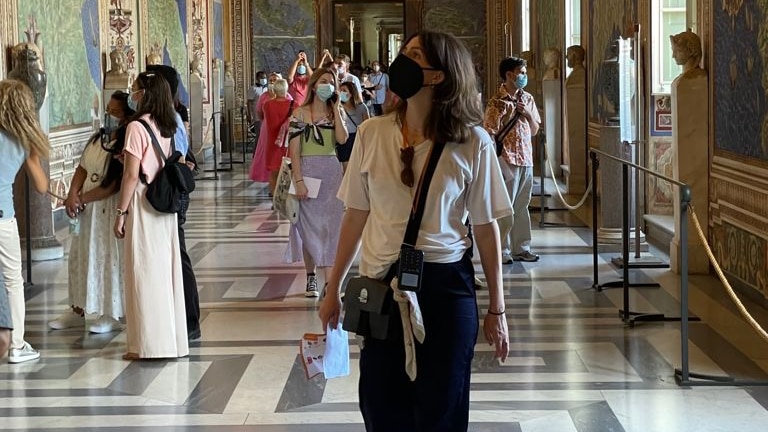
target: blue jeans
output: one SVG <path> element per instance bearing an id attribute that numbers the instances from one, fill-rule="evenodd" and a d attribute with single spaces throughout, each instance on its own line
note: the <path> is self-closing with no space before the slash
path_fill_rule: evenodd
<path id="1" fill-rule="evenodd" d="M 367 338 L 361 352 L 359 389 L 360 405 L 367 432 L 466 432 L 468 427 L 469 399 L 471 365 L 479 326 L 474 286 L 474 270 L 470 259 L 466 254 L 461 261 L 449 264 L 425 263 L 422 286 L 418 296 L 426 332 L 425 343 L 416 345 L 417 379 L 411 383 L 405 371 L 405 358 L 401 326 L 395 326 L 398 330 L 389 340 L 383 341 Z M 395 306 L 392 319 L 399 323 L 400 317 Z"/>

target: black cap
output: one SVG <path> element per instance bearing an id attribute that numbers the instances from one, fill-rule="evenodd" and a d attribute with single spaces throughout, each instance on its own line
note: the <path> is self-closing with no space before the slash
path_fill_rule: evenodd
<path id="1" fill-rule="evenodd" d="M 175 99 L 178 89 L 179 75 L 175 68 L 165 65 L 148 65 L 146 69 L 149 71 L 153 71 L 158 73 L 162 75 L 169 85 L 172 95 Z"/>

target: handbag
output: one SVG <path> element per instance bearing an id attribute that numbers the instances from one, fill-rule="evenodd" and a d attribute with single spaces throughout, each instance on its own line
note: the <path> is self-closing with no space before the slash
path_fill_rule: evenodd
<path id="1" fill-rule="evenodd" d="M 184 163 L 178 162 L 182 156 L 180 152 L 176 150 L 173 136 L 171 140 L 171 156 L 166 157 L 151 127 L 142 119 L 136 120 L 142 124 L 149 134 L 154 150 L 163 162 L 163 166 L 152 182 L 147 184 L 146 198 L 154 209 L 163 213 L 178 213 L 182 208 L 181 199 L 183 194 L 194 191 L 194 180 L 192 172 Z M 142 182 L 147 183 L 146 175 L 142 173 Z"/>
<path id="2" fill-rule="evenodd" d="M 283 157 L 277 179 L 275 190 L 273 196 L 273 204 L 275 209 L 279 215 L 287 219 L 293 224 L 298 223 L 299 213 L 299 201 L 295 196 L 289 193 L 292 179 L 291 164 L 291 159 L 287 157 Z"/>
<path id="3" fill-rule="evenodd" d="M 390 284 L 395 275 L 395 267 L 393 263 L 383 280 L 361 277 L 351 278 L 347 285 L 344 296 L 344 316 L 342 324 L 343 329 L 355 333 L 360 336 L 383 340 L 391 336 L 390 327 L 400 324 L 398 320 L 392 320 L 392 312 L 395 308 Z M 404 234 L 403 245 L 415 245 L 424 211 L 430 183 L 438 161 L 446 143 L 437 142 L 431 152 L 425 170 L 423 179 L 415 196 L 414 209 L 410 217 Z"/>

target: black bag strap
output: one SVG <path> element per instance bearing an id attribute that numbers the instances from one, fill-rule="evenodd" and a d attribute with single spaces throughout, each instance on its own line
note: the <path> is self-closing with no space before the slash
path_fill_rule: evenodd
<path id="1" fill-rule="evenodd" d="M 149 135 L 154 149 L 157 154 L 162 160 L 164 165 L 167 161 L 167 158 L 159 144 L 156 136 L 147 122 L 143 119 L 137 119 L 138 122 L 142 124 L 147 131 Z M 175 146 L 174 137 L 171 137 L 171 155 L 176 151 Z"/>
<path id="2" fill-rule="evenodd" d="M 496 142 L 503 145 L 503 141 L 517 122 L 519 119 L 521 114 L 516 111 L 512 118 L 508 121 L 496 135 Z"/>
<path id="3" fill-rule="evenodd" d="M 420 181 L 414 201 L 412 210 L 404 236 L 403 244 L 408 246 L 415 247 L 419 231 L 425 208 L 429 187 L 439 159 L 445 147 L 445 142 L 436 142 L 430 153 L 421 182 Z"/>

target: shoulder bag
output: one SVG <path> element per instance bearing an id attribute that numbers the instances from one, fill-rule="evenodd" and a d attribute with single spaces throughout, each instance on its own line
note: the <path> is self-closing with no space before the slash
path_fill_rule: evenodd
<path id="1" fill-rule="evenodd" d="M 395 325 L 400 325 L 399 320 L 392 320 L 392 312 L 395 307 L 390 284 L 395 275 L 397 266 L 393 264 L 383 280 L 361 277 L 351 278 L 347 285 L 344 296 L 344 316 L 342 326 L 345 330 L 356 333 L 358 336 L 371 337 L 375 339 L 385 340 L 391 335 L 390 328 Z M 423 216 L 430 183 L 438 161 L 446 143 L 436 143 L 430 154 L 423 180 L 419 186 L 419 190 L 415 196 L 415 210 L 410 217 L 404 234 L 403 245 L 407 247 L 415 245 Z"/>

